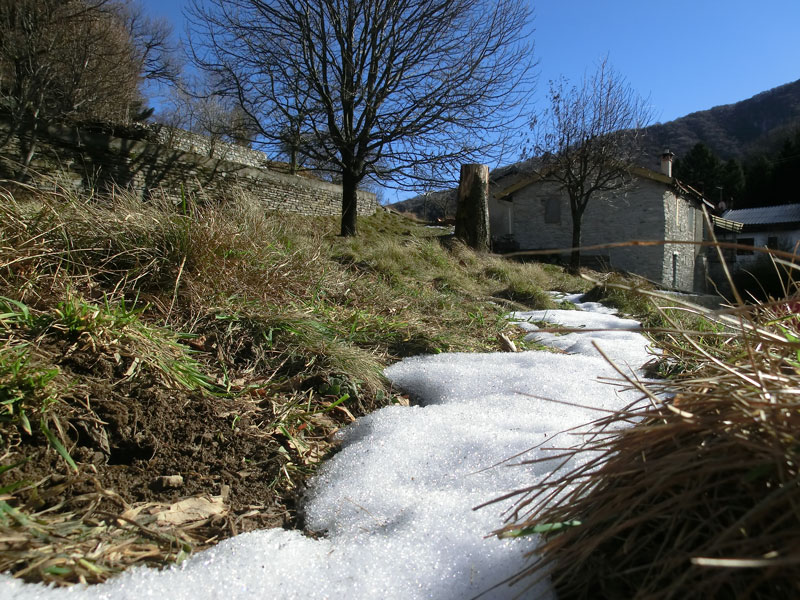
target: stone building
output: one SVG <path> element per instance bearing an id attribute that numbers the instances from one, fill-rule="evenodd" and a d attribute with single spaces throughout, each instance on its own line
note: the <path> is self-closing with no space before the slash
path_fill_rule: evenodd
<path id="1" fill-rule="evenodd" d="M 702 241 L 704 237 L 703 205 L 712 206 L 698 194 L 672 177 L 672 154 L 667 152 L 662 156 L 661 172 L 635 167 L 631 184 L 615 194 L 591 199 L 583 217 L 582 246 L 590 246 L 642 240 L 661 242 L 656 245 L 635 245 L 600 249 L 584 252 L 583 256 L 613 269 L 634 273 L 663 286 L 681 290 L 700 292 L 705 291 L 706 279 L 705 252 L 700 245 L 669 243 L 673 241 Z M 491 233 L 496 247 L 524 250 L 554 250 L 553 254 L 566 257 L 571 244 L 572 222 L 568 196 L 554 183 L 546 180 L 533 168 L 511 168 L 496 172 L 489 202 Z"/>

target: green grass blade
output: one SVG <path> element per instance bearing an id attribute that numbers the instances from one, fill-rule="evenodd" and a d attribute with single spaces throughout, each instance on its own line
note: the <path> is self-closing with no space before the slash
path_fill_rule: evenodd
<path id="1" fill-rule="evenodd" d="M 41 429 L 54 449 L 58 452 L 69 466 L 77 473 L 79 469 L 67 450 L 47 426 L 43 417 L 40 423 Z"/>
<path id="2" fill-rule="evenodd" d="M 527 536 L 535 534 L 548 533 L 553 533 L 566 528 L 579 526 L 583 523 L 578 520 L 573 520 L 571 521 L 539 524 L 531 527 L 509 530 L 499 535 L 500 538 L 514 538 Z"/>
<path id="3" fill-rule="evenodd" d="M 350 398 L 349 394 L 345 394 L 339 398 L 330 405 L 324 408 L 320 413 L 326 413 L 332 410 Z"/>

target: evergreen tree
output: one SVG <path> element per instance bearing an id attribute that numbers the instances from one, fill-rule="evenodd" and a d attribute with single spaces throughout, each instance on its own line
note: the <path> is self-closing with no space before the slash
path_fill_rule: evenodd
<path id="1" fill-rule="evenodd" d="M 713 199 L 718 192 L 717 188 L 720 184 L 721 166 L 721 161 L 704 142 L 698 142 L 684 157 L 675 161 L 673 172 L 676 178 L 694 188 L 708 198 Z"/>
<path id="2" fill-rule="evenodd" d="M 676 178 L 700 192 L 709 200 L 719 205 L 724 202 L 724 207 L 730 208 L 734 205 L 738 206 L 744 194 L 746 177 L 741 163 L 736 159 L 730 159 L 725 162 L 721 161 L 706 144 L 699 142 L 681 159 L 676 160 L 673 171 Z"/>
<path id="3" fill-rule="evenodd" d="M 791 135 L 786 137 L 780 145 L 778 150 L 757 156 L 748 161 L 745 166 L 745 176 L 746 183 L 743 202 L 739 206 L 744 207 L 764 206 L 800 202 L 800 194 L 796 182 L 797 175 L 800 171 L 800 128 Z"/>
<path id="4" fill-rule="evenodd" d="M 785 140 L 774 162 L 772 189 L 774 196 L 773 203 L 778 204 L 800 202 L 800 193 L 797 186 L 797 175 L 800 171 L 800 128 L 793 135 Z"/>
<path id="5" fill-rule="evenodd" d="M 746 183 L 743 201 L 739 206 L 740 208 L 762 206 L 773 204 L 770 200 L 774 197 L 773 182 L 773 176 L 774 166 L 772 160 L 765 155 L 760 155 L 747 162 L 745 171 Z"/>
<path id="6" fill-rule="evenodd" d="M 727 208 L 731 208 L 737 206 L 743 195 L 745 188 L 745 174 L 741 163 L 736 159 L 730 159 L 721 166 L 719 173 L 719 198 L 708 198 L 715 202 L 719 200 L 725 203 Z"/>

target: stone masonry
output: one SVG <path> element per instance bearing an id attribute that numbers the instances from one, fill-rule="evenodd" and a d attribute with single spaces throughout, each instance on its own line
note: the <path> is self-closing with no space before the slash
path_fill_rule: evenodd
<path id="1" fill-rule="evenodd" d="M 263 153 L 246 148 L 208 139 L 188 132 L 159 126 L 144 128 L 129 138 L 52 124 L 42 133 L 31 168 L 57 185 L 79 190 L 106 191 L 116 187 L 128 190 L 145 200 L 153 194 L 162 194 L 177 201 L 187 195 L 209 199 L 223 198 L 239 188 L 259 198 L 267 210 L 272 210 L 318 216 L 341 214 L 341 186 L 303 176 L 284 174 L 267 168 L 269 161 Z M 8 135 L 8 124 L 0 122 L 0 166 L 0 174 L 7 175 L 15 170 L 14 162 L 20 155 L 20 139 Z M 373 215 L 378 207 L 375 194 L 358 191 L 358 215 Z"/>
<path id="2" fill-rule="evenodd" d="M 632 186 L 608 198 L 594 198 L 587 207 L 582 223 L 582 245 L 587 246 L 644 240 L 660 242 L 674 241 L 694 241 L 703 239 L 702 213 L 693 202 L 677 194 L 670 178 L 653 172 L 647 177 L 636 177 Z M 532 183 L 507 196 L 490 199 L 491 234 L 495 239 L 504 237 L 513 239 L 518 248 L 524 250 L 571 248 L 572 219 L 567 196 L 553 183 L 540 181 Z M 704 276 L 698 270 L 701 248 L 695 245 L 662 243 L 655 245 L 636 245 L 598 249 L 584 254 L 599 259 L 611 268 L 635 273 L 666 286 L 684 290 L 700 290 L 704 284 Z"/>

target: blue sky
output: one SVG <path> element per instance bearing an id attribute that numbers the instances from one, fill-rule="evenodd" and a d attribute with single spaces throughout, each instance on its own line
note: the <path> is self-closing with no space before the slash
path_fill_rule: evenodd
<path id="1" fill-rule="evenodd" d="M 677 0 L 669 1 L 637 0 L 587 1 L 549 0 L 534 4 L 534 38 L 541 69 L 538 95 L 542 97 L 547 87 L 547 81 L 562 74 L 571 79 L 578 79 L 606 54 L 616 70 L 627 78 L 634 89 L 651 99 L 657 120 L 665 122 L 693 112 L 746 99 L 762 91 L 800 79 L 800 0 Z"/>
<path id="2" fill-rule="evenodd" d="M 537 98 L 544 99 L 548 81 L 561 75 L 576 81 L 606 55 L 616 70 L 627 78 L 634 89 L 651 99 L 657 121 L 668 121 L 692 112 L 749 98 L 759 92 L 800 79 L 800 0 L 674 0 L 670 1 L 636 0 L 547 0 L 533 3 L 534 11 L 533 33 L 534 51 L 540 62 Z M 183 31 L 182 11 L 186 0 L 142 0 L 146 10 L 151 16 L 168 18 L 174 24 L 177 34 Z"/>
<path id="3" fill-rule="evenodd" d="M 564 76 L 576 82 L 606 56 L 616 71 L 625 77 L 638 93 L 651 100 L 655 122 L 666 122 L 693 112 L 746 99 L 760 92 L 800 79 L 800 0 L 571 0 L 543 0 L 532 3 L 534 18 L 531 28 L 535 56 L 539 62 L 535 103 L 543 108 L 549 80 Z M 170 19 L 179 34 L 185 29 L 181 13 L 188 0 L 142 0 L 148 15 Z M 509 163 L 520 157 L 509 157 Z"/>

